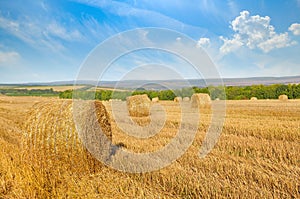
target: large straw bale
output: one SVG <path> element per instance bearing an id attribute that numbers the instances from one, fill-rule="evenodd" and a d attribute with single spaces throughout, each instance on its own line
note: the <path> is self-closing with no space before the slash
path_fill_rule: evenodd
<path id="1" fill-rule="evenodd" d="M 146 117 L 150 115 L 151 102 L 147 95 L 145 94 L 141 95 L 138 95 L 127 97 L 126 102 L 127 100 L 127 106 L 129 113 L 130 116 L 135 117 Z"/>
<path id="2" fill-rule="evenodd" d="M 159 98 L 158 97 L 154 97 L 153 99 L 152 97 L 152 102 L 156 102 L 154 103 L 159 102 Z"/>
<path id="3" fill-rule="evenodd" d="M 174 102 L 182 102 L 183 98 L 182 100 L 182 97 L 175 97 L 174 100 Z"/>
<path id="4" fill-rule="evenodd" d="M 254 101 L 258 100 L 257 97 L 251 97 L 250 100 Z"/>
<path id="5" fill-rule="evenodd" d="M 198 94 L 193 94 L 191 98 L 191 103 L 193 108 L 202 107 L 210 107 L 211 105 L 211 99 L 209 95 L 205 93 L 196 93 Z"/>
<path id="6" fill-rule="evenodd" d="M 190 98 L 188 97 L 184 97 L 183 100 L 183 102 L 189 102 L 190 100 Z"/>
<path id="7" fill-rule="evenodd" d="M 281 101 L 287 101 L 288 100 L 288 96 L 286 95 L 281 95 L 277 98 Z"/>
<path id="8" fill-rule="evenodd" d="M 73 118 L 73 105 L 72 100 L 55 100 L 47 102 L 41 102 L 34 105 L 28 114 L 28 119 L 25 123 L 24 130 L 25 130 L 23 144 L 26 153 L 31 155 L 32 159 L 36 161 L 40 165 L 47 165 L 58 161 L 66 163 L 73 168 L 82 169 L 84 168 L 93 169 L 101 163 L 93 158 L 83 145 L 78 135 Z M 88 117 L 95 113 L 94 117 L 102 131 L 110 141 L 112 139 L 111 126 L 108 114 L 103 104 L 99 101 L 88 101 L 85 115 Z M 88 123 L 89 118 L 82 118 L 82 122 L 81 126 L 85 125 L 89 128 L 94 128 L 93 124 Z"/>
<path id="9" fill-rule="evenodd" d="M 174 102 L 182 102 L 182 97 L 175 97 L 174 100 Z"/>

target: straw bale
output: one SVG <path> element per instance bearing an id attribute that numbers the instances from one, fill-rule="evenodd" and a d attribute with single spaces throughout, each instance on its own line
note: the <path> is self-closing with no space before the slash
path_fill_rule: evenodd
<path id="1" fill-rule="evenodd" d="M 286 95 L 281 95 L 277 98 L 281 101 L 287 101 L 288 100 L 288 96 Z"/>
<path id="2" fill-rule="evenodd" d="M 141 95 L 139 95 L 131 96 L 126 98 L 128 111 L 129 111 L 129 115 L 133 117 L 146 117 L 150 115 L 151 102 L 147 95 L 145 94 Z"/>
<path id="3" fill-rule="evenodd" d="M 159 98 L 157 97 L 153 98 L 152 97 L 152 102 L 159 102 Z"/>
<path id="4" fill-rule="evenodd" d="M 182 97 L 175 97 L 174 100 L 174 102 L 181 102 L 183 100 Z"/>
<path id="5" fill-rule="evenodd" d="M 191 103 L 193 108 L 202 107 L 210 107 L 211 105 L 211 99 L 209 95 L 205 93 L 196 93 L 198 94 L 193 94 L 191 98 Z"/>

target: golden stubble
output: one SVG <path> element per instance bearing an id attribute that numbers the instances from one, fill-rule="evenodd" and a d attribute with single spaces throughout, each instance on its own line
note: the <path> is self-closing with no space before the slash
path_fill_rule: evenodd
<path id="1" fill-rule="evenodd" d="M 44 109 L 49 109 L 48 121 L 41 120 L 40 122 L 32 121 L 32 126 L 36 127 L 36 132 L 43 128 L 47 129 L 56 125 L 57 131 L 75 131 L 71 128 L 65 128 L 69 125 L 64 121 L 56 122 L 57 118 L 49 113 L 56 113 L 57 105 L 66 101 L 53 98 L 21 97 L 4 97 L 0 96 L 0 147 L 0 198 L 143 198 L 226 198 L 230 197 L 271 198 L 300 198 L 300 100 L 291 100 L 284 102 L 277 100 L 238 101 L 227 101 L 227 112 L 222 134 L 216 146 L 209 155 L 202 159 L 198 158 L 198 153 L 211 119 L 209 108 L 201 109 L 201 120 L 195 140 L 187 152 L 170 166 L 155 172 L 140 174 L 131 174 L 119 172 L 109 168 L 96 161 L 82 148 L 73 146 L 80 146 L 80 141 L 74 139 L 78 145 L 65 145 L 64 139 L 55 144 L 62 145 L 59 158 L 50 159 L 45 153 L 34 153 L 37 157 L 33 158 L 22 144 L 33 108 L 36 108 L 36 115 L 39 111 L 38 102 L 44 102 L 50 106 Z M 113 118 L 111 118 L 112 140 L 115 144 L 122 143 L 126 150 L 143 153 L 157 150 L 167 144 L 177 134 L 177 129 L 180 124 L 180 108 L 176 102 L 160 101 L 167 113 L 165 125 L 155 136 L 148 139 L 137 139 L 127 135 L 118 127 Z M 109 103 L 104 103 L 109 115 L 111 116 L 111 108 Z M 45 138 L 39 136 L 35 139 L 43 140 Z"/>

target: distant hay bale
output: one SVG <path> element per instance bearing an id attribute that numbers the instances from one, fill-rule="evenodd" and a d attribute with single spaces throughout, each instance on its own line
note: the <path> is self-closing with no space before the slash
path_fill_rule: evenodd
<path id="1" fill-rule="evenodd" d="M 25 123 L 24 130 L 25 130 L 23 142 L 23 146 L 26 153 L 30 154 L 34 161 L 38 161 L 38 165 L 46 164 L 44 166 L 48 166 L 47 164 L 53 163 L 57 160 L 59 160 L 61 165 L 63 161 L 72 168 L 77 166 L 79 170 L 84 168 L 93 169 L 98 165 L 102 164 L 91 156 L 91 155 L 85 148 L 79 138 L 73 118 L 73 105 L 72 100 L 54 100 L 49 102 L 41 102 L 34 105 L 28 114 L 28 119 Z M 84 125 L 88 128 L 95 128 L 95 125 L 98 125 L 109 140 L 112 140 L 111 126 L 109 117 L 105 107 L 100 101 L 87 101 L 86 104 L 87 108 L 83 110 L 83 114 L 88 117 L 90 116 L 95 118 L 96 122 L 86 122 L 91 118 L 79 118 L 82 122 L 81 126 Z"/>
<path id="2" fill-rule="evenodd" d="M 211 105 L 211 99 L 209 95 L 205 93 L 196 93 L 198 94 L 193 94 L 191 98 L 191 100 L 192 108 L 203 107 L 210 107 Z"/>
<path id="3" fill-rule="evenodd" d="M 126 98 L 128 111 L 129 111 L 129 115 L 133 117 L 142 117 L 149 116 L 150 114 L 151 102 L 147 95 L 145 94 L 141 95 L 139 95 L 131 96 Z"/>
<path id="4" fill-rule="evenodd" d="M 215 101 L 219 101 L 221 99 L 217 98 L 216 97 Z"/>
<path id="5" fill-rule="evenodd" d="M 159 98 L 157 97 L 153 98 L 152 97 L 152 102 L 159 102 Z"/>
<path id="6" fill-rule="evenodd" d="M 281 95 L 277 98 L 281 101 L 287 101 L 288 100 L 288 96 L 286 95 Z"/>
<path id="7" fill-rule="evenodd" d="M 123 100 L 120 99 L 109 99 L 109 102 L 119 102 Z"/>
<path id="8" fill-rule="evenodd" d="M 190 98 L 188 97 L 184 97 L 183 100 L 183 102 L 189 102 L 190 100 Z"/>
<path id="9" fill-rule="evenodd" d="M 175 97 L 174 100 L 174 102 L 181 102 L 183 100 L 182 97 Z"/>
<path id="10" fill-rule="evenodd" d="M 251 99 L 249 100 L 253 101 L 258 100 L 257 97 L 251 97 Z"/>

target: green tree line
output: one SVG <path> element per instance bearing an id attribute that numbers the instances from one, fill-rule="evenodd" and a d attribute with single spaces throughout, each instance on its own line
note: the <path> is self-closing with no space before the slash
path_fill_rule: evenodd
<path id="1" fill-rule="evenodd" d="M 86 91 L 82 90 L 76 91 L 76 98 L 85 99 L 93 99 L 102 100 L 117 99 L 126 100 L 126 97 L 133 95 L 147 94 L 150 99 L 157 97 L 161 100 L 173 100 L 177 96 L 186 97 L 190 97 L 194 93 L 208 93 L 211 97 L 213 99 L 219 98 L 220 99 L 236 100 L 249 99 L 252 97 L 256 97 L 259 99 L 277 99 L 279 95 L 285 94 L 291 99 L 300 99 L 300 84 L 291 84 L 287 85 L 281 84 L 275 84 L 273 85 L 263 85 L 241 86 L 229 86 L 225 87 L 217 86 L 210 86 L 202 88 L 195 87 L 191 88 L 185 88 L 174 90 L 163 90 L 159 91 L 153 90 L 144 90 L 126 91 L 122 91 L 100 90 L 95 92 Z M 66 98 L 71 99 L 73 96 L 73 90 L 67 90 L 59 94 L 59 98 Z"/>
<path id="2" fill-rule="evenodd" d="M 286 85 L 282 84 L 276 84 L 272 85 L 255 85 L 242 87 L 238 87 L 230 86 L 226 87 L 226 95 L 227 99 L 239 100 L 240 99 L 249 99 L 252 97 L 256 97 L 259 99 L 277 99 L 280 95 L 284 94 L 288 96 L 290 100 L 291 99 L 299 99 L 300 97 L 300 84 L 296 85 L 297 84 L 290 84 Z"/>
<path id="3" fill-rule="evenodd" d="M 30 89 L 32 90 L 24 89 L 0 89 L 0 94 L 10 96 L 58 96 L 60 92 L 55 91 L 51 88 L 49 89 Z"/>

